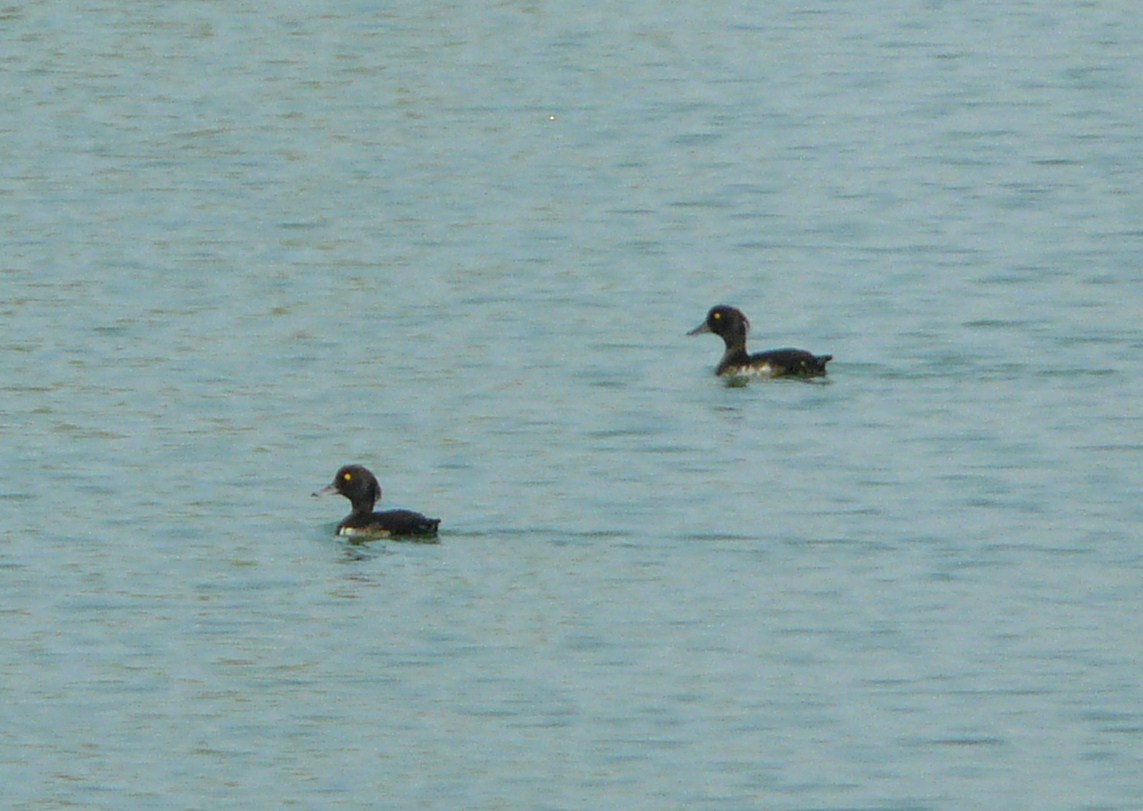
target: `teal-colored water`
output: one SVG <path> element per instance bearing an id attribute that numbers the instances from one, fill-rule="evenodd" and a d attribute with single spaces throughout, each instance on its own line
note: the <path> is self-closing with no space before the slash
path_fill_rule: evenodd
<path id="1" fill-rule="evenodd" d="M 0 216 L 0 519 L 0 798 L 5 808 L 765 808 L 770 809 L 1131 808 L 1143 794 L 1143 506 L 1143 280 L 1142 29 L 1131 4 L 761 4 L 759 8 L 417 4 L 43 4 L 0 11 Z M 754 322 L 753 348 L 793 345 L 836 356 L 827 382 L 723 386 L 711 375 L 721 344 L 684 335 L 715 302 L 740 305 Z M 348 545 L 332 535 L 345 501 L 309 498 L 345 462 L 364 462 L 380 476 L 385 502 L 443 517 L 441 543 Z"/>

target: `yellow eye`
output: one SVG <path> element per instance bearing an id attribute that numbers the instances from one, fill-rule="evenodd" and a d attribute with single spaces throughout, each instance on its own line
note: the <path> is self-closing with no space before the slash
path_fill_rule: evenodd
<path id="1" fill-rule="evenodd" d="M 720 320 L 721 318 L 721 313 L 717 312 L 713 314 L 713 318 L 716 320 Z"/>
<path id="2" fill-rule="evenodd" d="M 352 480 L 352 474 L 347 472 L 343 475 L 343 479 L 347 482 Z"/>

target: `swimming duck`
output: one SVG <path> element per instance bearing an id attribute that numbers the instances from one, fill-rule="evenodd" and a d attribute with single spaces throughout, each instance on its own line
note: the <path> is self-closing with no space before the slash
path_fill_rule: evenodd
<path id="1" fill-rule="evenodd" d="M 766 351 L 751 355 L 746 352 L 746 336 L 750 328 L 749 321 L 739 309 L 720 304 L 710 309 L 704 322 L 686 334 L 693 335 L 712 333 L 719 335 L 725 342 L 725 351 L 716 369 L 716 375 L 732 378 L 747 376 L 754 376 L 767 378 L 785 376 L 812 377 L 826 375 L 826 363 L 832 359 L 832 355 L 816 355 L 801 349 L 783 348 Z"/>
<path id="2" fill-rule="evenodd" d="M 373 512 L 374 504 L 381 499 L 381 487 L 372 472 L 360 465 L 345 465 L 338 470 L 331 484 L 312 495 L 317 496 L 338 493 L 350 500 L 353 510 L 338 526 L 337 535 L 380 538 L 397 537 L 429 537 L 437 535 L 440 519 L 427 517 L 420 513 L 403 509 Z"/>

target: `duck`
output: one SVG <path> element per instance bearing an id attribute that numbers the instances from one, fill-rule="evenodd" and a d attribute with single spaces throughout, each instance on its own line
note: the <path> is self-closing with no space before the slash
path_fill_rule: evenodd
<path id="1" fill-rule="evenodd" d="M 687 334 L 692 336 L 701 334 L 712 333 L 721 337 L 725 344 L 725 351 L 715 370 L 717 376 L 729 378 L 754 377 L 766 378 L 783 377 L 795 377 L 808 378 L 826 375 L 826 364 L 833 359 L 832 355 L 816 355 L 806 350 L 791 348 L 782 348 L 751 354 L 746 351 L 746 337 L 750 327 L 750 322 L 741 310 L 727 305 L 717 305 L 708 311 L 705 321 Z"/>
<path id="2" fill-rule="evenodd" d="M 330 485 L 312 494 L 317 497 L 336 493 L 346 497 L 352 505 L 351 513 L 342 520 L 337 528 L 337 535 L 342 536 L 372 538 L 425 538 L 436 537 L 441 519 L 428 517 L 418 512 L 401 509 L 374 512 L 373 507 L 382 495 L 381 487 L 373 473 L 363 465 L 351 464 L 340 467 Z"/>

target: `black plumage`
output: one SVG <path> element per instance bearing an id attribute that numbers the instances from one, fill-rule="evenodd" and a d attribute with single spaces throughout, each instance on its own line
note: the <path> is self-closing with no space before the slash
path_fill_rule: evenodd
<path id="1" fill-rule="evenodd" d="M 347 465 L 339 469 L 332 483 L 325 488 L 312 494 L 316 496 L 337 493 L 347 498 L 352 504 L 351 513 L 338 524 L 337 534 L 349 536 L 394 537 L 430 537 L 437 536 L 440 518 L 430 518 L 418 512 L 400 509 L 374 512 L 373 507 L 382 497 L 381 487 L 372 472 L 360 465 Z"/>
<path id="2" fill-rule="evenodd" d="M 793 376 L 800 377 L 813 377 L 826 375 L 826 363 L 832 359 L 832 355 L 817 355 L 805 350 L 790 348 L 782 348 L 751 354 L 746 351 L 746 337 L 750 327 L 749 321 L 740 310 L 724 305 L 712 307 L 704 322 L 687 334 L 692 335 L 711 333 L 718 335 L 725 341 L 725 351 L 716 369 L 716 375 L 730 377 L 748 376 L 771 377 Z"/>

